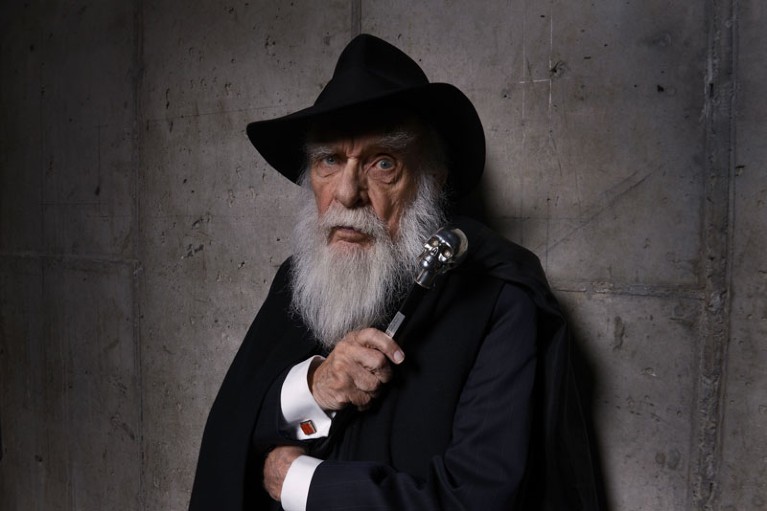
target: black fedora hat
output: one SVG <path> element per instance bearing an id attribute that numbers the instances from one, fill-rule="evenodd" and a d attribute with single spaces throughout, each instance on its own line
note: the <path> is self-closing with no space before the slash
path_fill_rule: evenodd
<path id="1" fill-rule="evenodd" d="M 485 138 L 480 119 L 470 100 L 455 86 L 445 83 L 431 83 L 416 62 L 396 47 L 374 36 L 363 34 L 354 38 L 341 53 L 332 78 L 319 95 L 313 106 L 279 118 L 254 122 L 247 126 L 248 137 L 267 162 L 293 182 L 297 181 L 305 165 L 304 148 L 308 131 L 316 120 L 345 112 L 385 106 L 397 106 L 412 112 L 431 125 L 442 137 L 447 152 L 450 184 L 456 197 L 464 196 L 477 185 L 484 169 L 485 157 Z"/>

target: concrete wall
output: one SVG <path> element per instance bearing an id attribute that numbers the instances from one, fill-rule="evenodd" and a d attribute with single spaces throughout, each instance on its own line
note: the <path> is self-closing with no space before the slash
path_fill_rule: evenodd
<path id="1" fill-rule="evenodd" d="M 0 510 L 185 509 L 205 417 L 225 371 L 278 266 L 288 254 L 297 190 L 261 160 L 244 135 L 245 123 L 290 112 L 310 104 L 327 81 L 340 50 L 360 30 L 392 40 L 420 62 L 432 80 L 456 83 L 475 102 L 488 132 L 489 162 L 481 190 L 490 224 L 538 253 L 572 321 L 595 376 L 595 414 L 612 508 L 618 510 L 748 510 L 767 506 L 767 341 L 767 174 L 765 73 L 767 11 L 759 0 L 704 2 L 427 1 L 230 1 L 5 2 L 0 9 L 0 304 Z"/>

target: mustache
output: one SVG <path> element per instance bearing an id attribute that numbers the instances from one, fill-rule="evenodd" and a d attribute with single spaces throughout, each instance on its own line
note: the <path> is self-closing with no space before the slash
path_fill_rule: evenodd
<path id="1" fill-rule="evenodd" d="M 349 209 L 337 204 L 333 204 L 318 220 L 318 226 L 322 233 L 328 236 L 334 228 L 341 227 L 351 228 L 369 236 L 376 240 L 390 240 L 390 237 L 383 221 L 368 207 Z"/>

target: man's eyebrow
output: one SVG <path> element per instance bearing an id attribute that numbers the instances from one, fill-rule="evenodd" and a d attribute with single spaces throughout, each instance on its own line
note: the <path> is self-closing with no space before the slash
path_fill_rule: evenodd
<path id="1" fill-rule="evenodd" d="M 334 155 L 337 151 L 330 145 L 322 143 L 316 143 L 308 142 L 305 147 L 305 151 L 307 158 L 311 161 L 315 161 L 321 159 L 325 157 Z"/>
<path id="2" fill-rule="evenodd" d="M 415 132 L 408 130 L 399 130 L 397 131 L 391 132 L 381 136 L 373 142 L 373 144 L 382 148 L 395 151 L 406 151 L 417 137 Z"/>

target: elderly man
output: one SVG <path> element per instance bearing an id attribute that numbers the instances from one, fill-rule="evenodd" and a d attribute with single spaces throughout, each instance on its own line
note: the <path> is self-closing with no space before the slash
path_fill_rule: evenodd
<path id="1" fill-rule="evenodd" d="M 599 509 L 599 499 L 587 437 L 570 372 L 567 329 L 535 256 L 472 221 L 453 214 L 453 204 L 477 184 L 484 166 L 484 132 L 473 105 L 455 86 L 429 82 L 418 65 L 401 51 L 378 38 L 362 34 L 353 40 L 341 55 L 333 76 L 313 106 L 279 119 L 251 123 L 247 129 L 250 140 L 272 167 L 308 191 L 294 234 L 295 253 L 281 268 L 223 383 L 206 424 L 190 510 L 324 509 Z M 425 239 L 449 220 L 469 241 L 463 263 L 443 276 L 425 295 L 395 342 L 384 330 L 413 285 Z"/>

